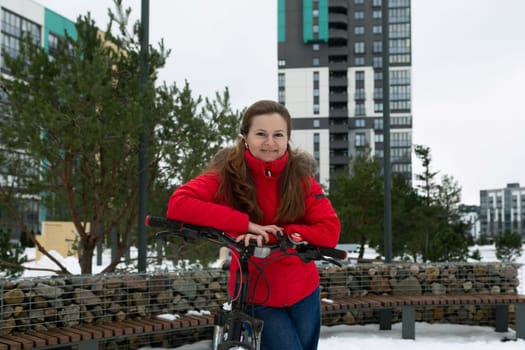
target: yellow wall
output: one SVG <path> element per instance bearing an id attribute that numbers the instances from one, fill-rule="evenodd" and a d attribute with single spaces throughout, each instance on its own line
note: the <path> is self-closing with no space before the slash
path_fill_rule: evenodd
<path id="1" fill-rule="evenodd" d="M 76 252 L 73 248 L 74 241 L 78 239 L 78 235 L 73 222 L 48 221 L 44 221 L 42 225 L 42 235 L 37 237 L 38 240 L 44 248 L 48 251 L 52 250 L 57 251 L 60 255 L 64 257 L 72 255 L 76 256 Z M 39 260 L 42 255 L 37 249 L 35 259 Z M 89 223 L 86 229 L 86 231 L 89 231 Z"/>

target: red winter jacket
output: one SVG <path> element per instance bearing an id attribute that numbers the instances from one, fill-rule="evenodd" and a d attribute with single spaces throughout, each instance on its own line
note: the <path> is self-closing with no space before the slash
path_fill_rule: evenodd
<path id="1" fill-rule="evenodd" d="M 252 257 L 252 262 L 256 263 L 263 271 L 263 276 L 258 276 L 260 270 L 254 268 L 253 264 L 249 264 L 250 274 L 250 291 L 248 295 L 251 302 L 274 307 L 284 307 L 292 305 L 312 293 L 319 286 L 319 275 L 314 262 L 305 263 L 296 257 L 275 257 L 282 252 L 276 251 L 271 256 L 264 259 Z M 206 173 L 195 178 L 176 189 L 169 200 L 167 214 L 168 218 L 196 225 L 209 226 L 224 231 L 234 237 L 247 232 L 249 220 L 248 215 L 232 208 L 225 203 L 217 203 L 215 197 L 220 181 L 218 174 Z M 283 226 L 287 234 L 298 232 L 310 244 L 334 248 L 339 239 L 340 222 L 329 200 L 324 196 L 322 188 L 313 177 L 310 191 L 305 196 L 305 216 L 293 224 Z M 280 175 L 288 160 L 288 154 L 277 160 L 270 162 L 259 161 L 246 150 L 246 158 L 257 187 L 257 202 L 264 214 L 264 221 L 257 223 L 263 225 L 276 224 L 275 216 L 279 203 L 279 192 L 278 187 Z M 230 266 L 230 294 L 234 289 L 234 277 L 239 265 L 233 260 Z"/>

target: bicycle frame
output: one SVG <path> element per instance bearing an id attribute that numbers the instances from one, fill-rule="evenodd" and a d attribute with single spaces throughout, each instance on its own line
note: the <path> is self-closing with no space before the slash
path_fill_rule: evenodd
<path id="1" fill-rule="evenodd" d="M 219 313 L 215 315 L 213 342 L 213 350 L 226 350 L 233 349 L 260 350 L 260 341 L 263 329 L 263 321 L 247 314 L 249 283 L 249 274 L 248 267 L 251 256 L 255 256 L 264 258 L 270 255 L 271 251 L 278 249 L 290 255 L 285 249 L 292 248 L 297 252 L 292 254 L 307 262 L 314 260 L 326 260 L 337 265 L 341 265 L 335 259 L 346 259 L 346 251 L 310 245 L 306 242 L 293 237 L 283 235 L 277 245 L 257 247 L 254 240 L 246 247 L 243 242 L 237 242 L 223 232 L 212 228 L 185 224 L 180 222 L 159 217 L 147 216 L 146 221 L 146 226 L 167 228 L 169 230 L 156 233 L 157 238 L 166 238 L 173 235 L 190 240 L 197 238 L 206 240 L 212 243 L 227 247 L 236 251 L 239 255 L 239 265 L 235 278 L 234 296 L 229 309 L 225 308 Z"/>
<path id="2" fill-rule="evenodd" d="M 254 246 L 249 246 L 242 250 L 239 259 L 240 267 L 237 271 L 234 295 L 239 295 L 239 298 L 232 301 L 230 310 L 224 309 L 219 313 L 215 315 L 215 323 L 212 350 L 225 350 L 237 347 L 237 348 L 249 350 L 259 350 L 260 346 L 260 339 L 263 327 L 263 321 L 250 316 L 246 311 L 248 304 L 247 294 L 249 289 L 249 277 L 248 266 L 249 258 L 253 256 Z M 238 276 L 242 273 L 242 277 Z"/>

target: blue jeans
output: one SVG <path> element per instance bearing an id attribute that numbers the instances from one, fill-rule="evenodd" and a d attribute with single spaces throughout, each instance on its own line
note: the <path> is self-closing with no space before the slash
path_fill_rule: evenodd
<path id="1" fill-rule="evenodd" d="M 320 333 L 321 320 L 320 311 L 320 292 L 318 287 L 314 292 L 302 300 L 289 307 L 283 308 L 278 308 L 256 305 L 254 308 L 254 314 L 256 318 L 262 319 L 264 323 L 262 335 L 261 350 L 317 350 Z"/>

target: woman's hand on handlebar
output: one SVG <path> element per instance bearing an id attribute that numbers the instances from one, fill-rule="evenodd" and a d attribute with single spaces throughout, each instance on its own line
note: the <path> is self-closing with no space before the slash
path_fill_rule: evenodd
<path id="1" fill-rule="evenodd" d="M 269 234 L 273 234 L 277 237 L 282 234 L 283 230 L 282 228 L 275 225 L 260 225 L 249 221 L 248 232 L 237 237 L 236 242 L 244 241 L 245 246 L 248 246 L 251 239 L 258 241 L 257 242 L 257 246 L 261 246 L 265 243 L 268 243 L 269 239 Z"/>

